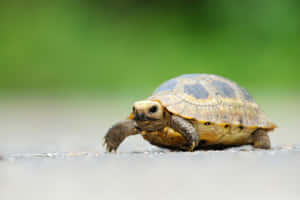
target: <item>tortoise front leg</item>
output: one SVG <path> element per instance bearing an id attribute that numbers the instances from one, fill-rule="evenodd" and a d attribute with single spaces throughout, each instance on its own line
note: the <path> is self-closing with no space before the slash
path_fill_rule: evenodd
<path id="1" fill-rule="evenodd" d="M 269 131 L 262 129 L 258 129 L 252 134 L 253 142 L 253 146 L 256 148 L 266 149 L 270 149 L 271 145 L 269 137 L 267 133 Z"/>
<path id="2" fill-rule="evenodd" d="M 139 134 L 138 133 L 138 131 L 136 127 L 136 123 L 135 121 L 131 119 L 128 119 L 117 123 L 110 128 L 104 138 L 104 143 L 102 144 L 106 146 L 106 150 L 107 152 L 116 151 L 119 146 L 125 138 L 131 135 Z"/>
<path id="3" fill-rule="evenodd" d="M 180 148 L 184 150 L 193 151 L 195 147 L 197 147 L 199 143 L 198 135 L 196 130 L 192 124 L 188 121 L 180 117 L 173 115 L 171 118 L 170 127 L 179 133 L 185 138 L 188 143 L 188 146 L 181 146 Z"/>

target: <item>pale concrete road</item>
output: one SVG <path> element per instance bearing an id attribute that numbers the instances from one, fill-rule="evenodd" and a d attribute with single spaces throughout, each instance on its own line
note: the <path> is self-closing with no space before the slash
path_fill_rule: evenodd
<path id="1" fill-rule="evenodd" d="M 224 199 L 300 199 L 300 135 L 298 129 L 299 124 L 300 104 L 297 98 L 281 100 L 265 100 L 260 102 L 265 111 L 277 124 L 279 128 L 271 134 L 273 149 L 268 151 L 262 150 L 254 150 L 249 146 L 221 151 L 202 151 L 187 153 L 170 152 L 150 145 L 139 136 L 134 136 L 127 139 L 121 146 L 118 154 L 106 154 L 100 144 L 103 136 L 111 124 L 125 117 L 131 106 L 128 100 L 122 103 L 115 101 L 113 102 L 73 98 L 69 100 L 29 99 L 3 99 L 0 103 L 0 154 L 4 158 L 0 163 L 0 200 L 29 199 L 140 199 L 191 199 L 195 198 Z"/>

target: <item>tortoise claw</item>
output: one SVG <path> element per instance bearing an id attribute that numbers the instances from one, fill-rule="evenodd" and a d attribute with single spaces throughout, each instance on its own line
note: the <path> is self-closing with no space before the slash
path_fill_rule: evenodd
<path id="1" fill-rule="evenodd" d="M 194 141 L 193 140 L 191 147 L 190 145 L 190 149 L 187 151 L 192 152 L 194 150 L 195 146 L 196 146 Z"/>
<path id="2" fill-rule="evenodd" d="M 107 139 L 109 138 L 104 138 L 104 140 L 102 144 L 103 147 L 105 147 L 105 151 L 108 152 L 112 152 L 112 151 L 116 153 L 117 151 L 118 145 L 116 145 L 112 142 L 108 140 Z"/>
<path id="3" fill-rule="evenodd" d="M 108 152 L 112 152 L 112 151 L 116 152 L 119 146 L 122 142 L 127 136 L 137 134 L 138 132 L 136 128 L 135 129 L 136 124 L 134 120 L 127 120 L 117 123 L 110 128 L 104 137 L 104 146 L 106 147 L 106 151 Z"/>
<path id="4" fill-rule="evenodd" d="M 190 152 L 194 151 L 195 147 L 196 147 L 196 143 L 193 141 L 191 145 L 187 145 L 187 144 L 181 146 L 180 148 L 181 150 Z"/>

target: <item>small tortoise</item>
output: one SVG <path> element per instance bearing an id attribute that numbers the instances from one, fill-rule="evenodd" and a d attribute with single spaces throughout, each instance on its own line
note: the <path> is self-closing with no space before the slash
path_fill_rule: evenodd
<path id="1" fill-rule="evenodd" d="M 160 85 L 148 99 L 143 101 L 138 101 L 134 103 L 132 112 L 126 120 L 117 123 L 110 128 L 104 138 L 104 143 L 108 152 L 116 151 L 118 147 L 127 136 L 134 135 L 139 133 L 152 144 L 157 146 L 175 150 L 190 151 L 201 149 L 217 149 L 248 144 L 252 145 L 256 148 L 269 149 L 271 144 L 267 133 L 277 127 L 266 116 L 245 90 L 232 81 L 216 75 L 204 74 L 185 74 L 169 80 Z"/>

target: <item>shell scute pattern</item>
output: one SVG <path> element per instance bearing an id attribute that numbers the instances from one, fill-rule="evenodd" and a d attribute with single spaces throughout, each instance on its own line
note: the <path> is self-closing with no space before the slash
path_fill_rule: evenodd
<path id="1" fill-rule="evenodd" d="M 252 98 L 244 88 L 240 87 L 239 86 L 239 91 L 241 94 L 242 97 L 243 95 L 244 100 L 251 102 L 253 102 L 253 99 Z"/>
<path id="2" fill-rule="evenodd" d="M 165 82 L 156 89 L 154 93 L 156 93 L 166 91 L 171 91 L 175 88 L 177 84 L 177 80 L 175 79 L 171 79 Z"/>
<path id="3" fill-rule="evenodd" d="M 275 126 L 265 115 L 247 92 L 247 91 L 232 81 L 216 75 L 204 74 L 185 74 L 169 80 L 160 85 L 149 99 L 155 100 L 159 100 L 170 112 L 188 119 L 195 119 L 199 121 L 208 121 L 219 124 L 229 124 L 238 126 L 242 124 L 244 126 L 255 127 L 274 128 Z"/>
<path id="4" fill-rule="evenodd" d="M 194 83 L 196 84 L 191 84 L 187 85 L 189 84 L 184 85 L 184 93 L 190 95 L 191 95 L 197 99 L 207 99 L 209 95 L 208 91 L 200 84 L 202 83 Z"/>
<path id="5" fill-rule="evenodd" d="M 213 79 L 212 84 L 216 89 L 216 95 L 220 95 L 224 98 L 236 98 L 235 92 L 230 85 L 224 82 L 218 80 L 214 80 Z"/>

